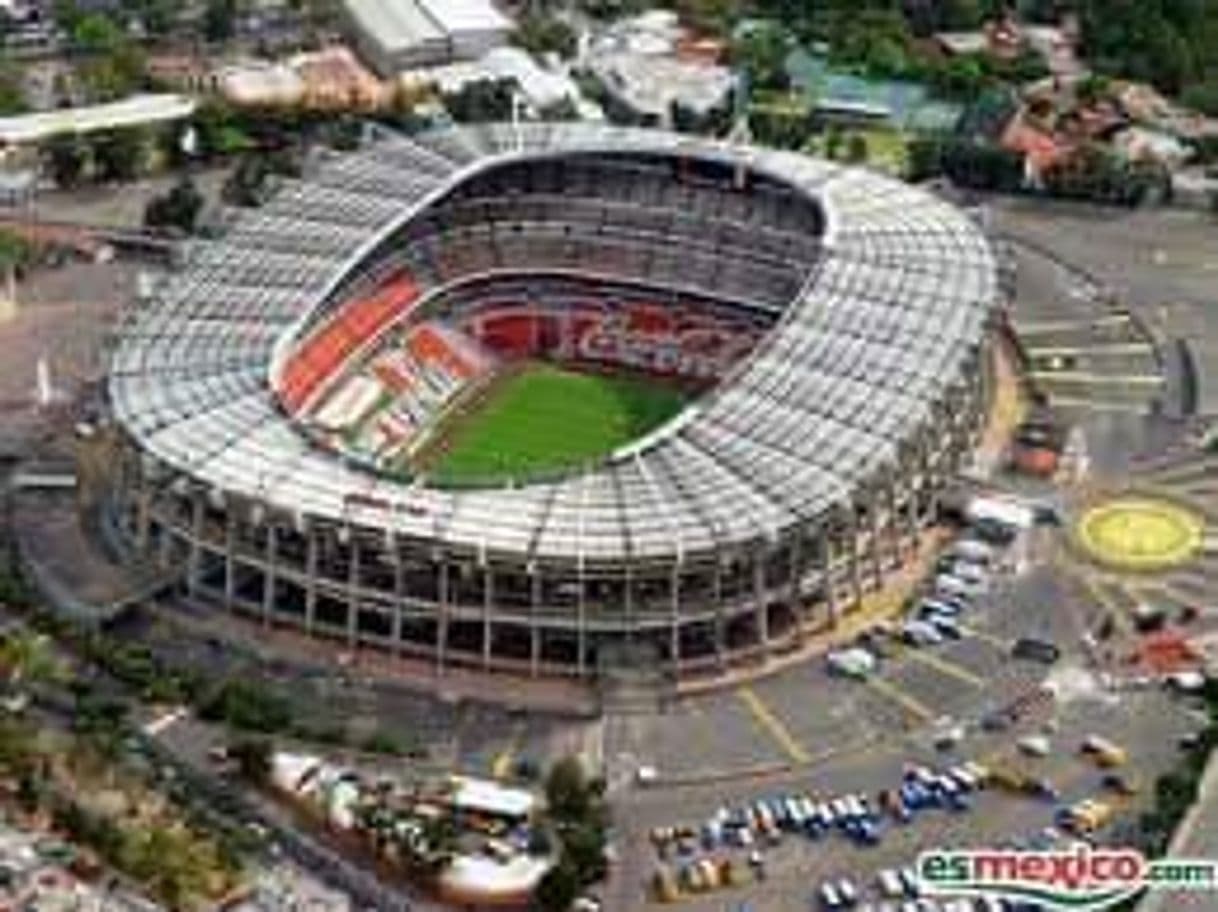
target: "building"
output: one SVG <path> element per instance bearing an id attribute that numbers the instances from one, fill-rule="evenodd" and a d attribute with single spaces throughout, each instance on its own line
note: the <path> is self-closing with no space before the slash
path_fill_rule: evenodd
<path id="1" fill-rule="evenodd" d="M 192 115 L 197 105 L 193 98 L 174 94 L 140 94 L 110 103 L 32 113 L 0 118 L 0 148 L 36 145 L 54 136 L 67 133 L 85 134 L 102 130 L 162 124 L 185 119 Z"/>
<path id="2" fill-rule="evenodd" d="M 284 62 L 252 61 L 223 67 L 217 74 L 217 81 L 220 92 L 228 103 L 238 107 L 287 107 L 301 104 L 305 96 L 305 84 L 300 75 Z"/>
<path id="3" fill-rule="evenodd" d="M 581 61 L 594 75 L 609 97 L 610 109 L 616 109 L 624 118 L 650 125 L 671 126 L 672 107 L 676 106 L 698 117 L 728 106 L 737 79 L 730 69 L 715 62 L 715 56 L 703 46 L 689 50 L 690 38 L 679 24 L 675 13 L 665 10 L 654 10 L 639 16 L 617 22 L 595 37 L 583 51 Z"/>
<path id="4" fill-rule="evenodd" d="M 376 111 L 390 103 L 393 96 L 393 84 L 377 79 L 346 46 L 334 45 L 315 51 L 299 53 L 280 61 L 254 61 L 226 66 L 217 75 L 218 88 L 228 102 L 237 106 L 262 107 L 297 106 L 317 110 Z"/>
<path id="5" fill-rule="evenodd" d="M 504 44 L 513 24 L 488 0 L 343 0 L 343 10 L 356 47 L 363 58 L 381 75 L 387 77 L 406 69 L 478 58 L 492 48 Z"/>
<path id="6" fill-rule="evenodd" d="M 982 231 L 960 210 L 906 183 L 804 156 L 665 132 L 584 124 L 523 122 L 381 137 L 356 152 L 334 158 L 211 241 L 193 242 L 178 270 L 132 318 L 114 348 L 108 380 L 116 452 L 105 504 L 134 561 L 178 569 L 190 595 L 223 611 L 353 648 L 487 672 L 592 678 L 624 661 L 676 676 L 711 673 L 798 646 L 811 633 L 831 627 L 915 553 L 923 528 L 937 520 L 939 496 L 974 447 L 989 403 L 989 319 L 998 295 L 995 258 Z M 386 474 L 315 433 L 307 403 L 321 388 L 366 375 L 388 341 L 416 360 L 429 388 L 449 388 L 466 368 L 459 335 L 482 346 L 661 372 L 713 366 L 714 388 L 654 432 L 593 464 L 556 475 L 450 488 L 420 475 Z M 709 360 L 709 339 L 731 357 Z"/>
<path id="7" fill-rule="evenodd" d="M 513 46 L 493 48 L 479 59 L 404 71 L 399 75 L 400 85 L 414 95 L 421 89 L 432 87 L 445 94 L 457 93 L 469 83 L 481 80 L 511 79 L 515 81 L 526 105 L 537 113 L 567 100 L 577 105 L 580 101 L 579 87 L 569 76 L 540 66 L 528 52 Z"/>

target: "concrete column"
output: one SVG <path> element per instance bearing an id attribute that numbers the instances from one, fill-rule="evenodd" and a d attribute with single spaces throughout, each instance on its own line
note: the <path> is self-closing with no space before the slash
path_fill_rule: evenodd
<path id="1" fill-rule="evenodd" d="M 226 513 L 225 530 L 224 561 L 224 606 L 226 610 L 232 611 L 234 607 L 235 581 L 235 519 L 231 511 Z"/>
<path id="2" fill-rule="evenodd" d="M 318 553 L 318 538 L 319 532 L 311 529 L 305 529 L 307 543 L 306 552 L 305 628 L 306 632 L 310 637 L 314 633 L 317 599 L 317 578 L 319 558 Z"/>
<path id="3" fill-rule="evenodd" d="M 805 528 L 800 527 L 790 542 L 788 574 L 788 596 L 794 621 L 796 639 L 802 639 L 804 613 L 802 595 L 800 585 L 804 570 L 803 564 Z"/>
<path id="4" fill-rule="evenodd" d="M 151 506 L 151 495 L 146 478 L 141 477 L 139 489 L 136 500 L 137 504 L 136 521 L 136 544 L 138 553 L 144 553 L 148 550 Z"/>
<path id="5" fill-rule="evenodd" d="M 883 574 L 881 546 L 881 529 L 879 519 L 878 491 L 873 489 L 868 492 L 868 522 L 870 537 L 869 555 L 871 564 L 874 588 L 878 589 L 882 586 Z"/>
<path id="6" fill-rule="evenodd" d="M 447 558 L 442 558 L 437 570 L 438 576 L 438 604 L 436 653 L 437 673 L 444 674 L 448 629 L 449 579 L 449 564 Z"/>
<path id="7" fill-rule="evenodd" d="M 349 648 L 356 647 L 358 640 L 359 591 L 360 579 L 360 560 L 361 550 L 355 536 L 352 535 L 349 542 L 350 556 L 346 585 L 347 595 L 347 639 Z"/>
<path id="8" fill-rule="evenodd" d="M 861 600 L 862 596 L 861 573 L 861 563 L 859 547 L 860 524 L 856 507 L 851 503 L 849 515 L 849 557 L 850 577 L 853 603 L 857 605 Z"/>
<path id="9" fill-rule="evenodd" d="M 670 615 L 671 619 L 670 640 L 670 656 L 671 664 L 674 674 L 679 675 L 681 658 L 680 639 L 680 567 L 674 562 L 671 570 L 670 581 Z"/>
<path id="10" fill-rule="evenodd" d="M 538 616 L 538 611 L 541 601 L 541 573 L 536 568 L 530 577 L 531 588 L 530 639 L 530 675 L 536 678 L 539 674 L 540 670 L 542 639 Z"/>
<path id="11" fill-rule="evenodd" d="M 483 636 L 482 651 L 483 667 L 485 671 L 491 668 L 493 636 L 492 615 L 493 615 L 494 581 L 493 571 L 489 565 L 484 568 Z"/>
<path id="12" fill-rule="evenodd" d="M 587 675 L 587 654 L 588 646 L 587 623 L 586 584 L 581 563 L 578 574 L 577 615 L 577 667 L 578 673 L 581 678 Z"/>
<path id="13" fill-rule="evenodd" d="M 724 614 L 724 599 L 722 573 L 722 563 L 717 554 L 714 575 L 714 597 L 716 610 L 715 623 L 715 647 L 720 668 L 726 666 L 726 620 Z"/>
<path id="14" fill-rule="evenodd" d="M 768 650 L 769 644 L 769 631 L 765 579 L 765 551 L 757 551 L 752 554 L 755 621 L 757 630 L 759 644 Z"/>
<path id="15" fill-rule="evenodd" d="M 831 626 L 836 626 L 840 615 L 836 594 L 833 548 L 830 531 L 827 527 L 822 527 L 819 533 L 819 543 L 822 571 L 822 578 L 827 610 Z"/>
<path id="16" fill-rule="evenodd" d="M 202 544 L 204 511 L 203 506 L 202 495 L 196 493 L 191 499 L 191 535 L 190 550 L 188 558 L 187 581 L 188 592 L 193 596 L 197 594 L 200 582 L 203 552 Z"/>
<path id="17" fill-rule="evenodd" d="M 171 562 L 172 530 L 171 525 L 163 520 L 158 524 L 157 559 L 158 565 L 162 568 L 168 568 Z"/>
<path id="18" fill-rule="evenodd" d="M 277 568 L 278 529 L 272 522 L 266 529 L 266 543 L 264 577 L 264 585 L 262 603 L 262 617 L 263 623 L 269 625 L 273 616 L 275 587 Z"/>
<path id="19" fill-rule="evenodd" d="M 402 656 L 402 638 L 403 616 L 406 609 L 404 604 L 405 592 L 405 580 L 404 567 L 400 548 L 395 539 L 394 546 L 394 602 L 395 608 L 392 623 L 392 631 L 393 647 L 396 655 Z"/>

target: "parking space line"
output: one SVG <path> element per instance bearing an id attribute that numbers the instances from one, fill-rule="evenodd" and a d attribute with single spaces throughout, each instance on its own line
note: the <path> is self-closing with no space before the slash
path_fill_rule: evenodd
<path id="1" fill-rule="evenodd" d="M 1129 635 L 1133 629 L 1127 610 L 1109 593 L 1104 590 L 1100 582 L 1090 573 L 1066 561 L 1059 560 L 1056 565 L 1062 569 L 1083 588 L 1090 598 L 1108 613 L 1123 635 Z"/>
<path id="2" fill-rule="evenodd" d="M 895 702 L 911 715 L 915 716 L 921 721 L 928 721 L 934 717 L 934 713 L 918 700 L 906 693 L 890 682 L 876 675 L 871 675 L 862 680 L 864 684 L 883 696 Z"/>
<path id="3" fill-rule="evenodd" d="M 1013 641 L 996 636 L 985 631 L 962 624 L 956 625 L 966 637 L 972 638 L 991 646 L 1004 653 L 1009 652 L 1013 646 Z"/>
<path id="4" fill-rule="evenodd" d="M 1057 407 L 1077 409 L 1095 412 L 1103 412 L 1139 414 L 1145 410 L 1145 403 L 1132 401 L 1128 402 L 1094 400 L 1086 398 L 1063 396 L 1049 391 L 1049 400 L 1052 405 Z"/>
<path id="5" fill-rule="evenodd" d="M 1085 346 L 1030 346 L 1026 347 L 1027 354 L 1032 357 L 1044 357 L 1078 355 L 1094 355 L 1098 354 L 1117 355 L 1135 355 L 1153 352 L 1153 347 L 1148 343 L 1139 341 L 1131 342 L 1101 343 Z"/>
<path id="6" fill-rule="evenodd" d="M 794 762 L 805 765 L 811 758 L 806 751 L 795 739 L 785 725 L 765 704 L 752 688 L 746 685 L 739 688 L 737 693 L 755 719 Z"/>
<path id="7" fill-rule="evenodd" d="M 931 652 L 916 649 L 906 650 L 905 655 L 943 674 L 954 678 L 972 686 L 980 688 L 986 686 L 986 681 L 982 678 L 962 667 Z"/>
<path id="8" fill-rule="evenodd" d="M 1164 377 L 1159 374 L 1104 374 L 1082 371 L 1030 371 L 1026 376 L 1035 381 L 1051 381 L 1090 385 L 1125 385 L 1158 386 L 1164 382 Z"/>
<path id="9" fill-rule="evenodd" d="M 507 744 L 495 757 L 492 763 L 492 777 L 498 780 L 505 780 L 510 776 L 516 756 L 519 750 L 525 734 L 525 720 L 517 720 L 514 724 Z"/>
<path id="10" fill-rule="evenodd" d="M 1059 332 L 1079 329 L 1086 330 L 1112 325 L 1119 325 L 1130 321 L 1130 316 L 1122 314 L 1100 317 L 1089 320 L 1037 321 L 1015 322 L 1014 328 L 1017 335 Z"/>

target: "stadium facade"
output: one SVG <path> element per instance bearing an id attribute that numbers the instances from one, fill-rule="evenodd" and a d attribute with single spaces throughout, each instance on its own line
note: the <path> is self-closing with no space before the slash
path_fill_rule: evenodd
<path id="1" fill-rule="evenodd" d="M 380 133 L 358 151 L 325 159 L 260 209 L 239 215 L 218 240 L 191 242 L 155 297 L 127 314 L 112 360 L 108 389 L 120 442 L 106 505 L 133 557 L 180 569 L 189 594 L 224 610 L 342 644 L 487 671 L 590 676 L 626 646 L 682 676 L 790 648 L 836 619 L 912 555 L 941 490 L 976 444 L 989 401 L 989 316 L 997 297 L 995 260 L 983 233 L 960 211 L 917 188 L 867 172 L 790 153 L 735 146 L 663 132 L 580 124 L 520 124 L 448 129 L 409 138 Z M 424 430 L 474 369 L 457 336 L 503 358 L 523 354 L 712 380 L 703 394 L 655 432 L 577 471 L 446 489 L 423 474 L 388 471 L 377 455 Z M 406 397 L 374 423 L 342 416 L 367 408 L 368 381 Z"/>

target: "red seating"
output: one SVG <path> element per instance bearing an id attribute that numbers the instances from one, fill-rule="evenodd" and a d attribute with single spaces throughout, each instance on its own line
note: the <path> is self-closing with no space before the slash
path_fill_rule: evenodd
<path id="1" fill-rule="evenodd" d="M 407 273 L 399 273 L 368 295 L 346 303 L 329 319 L 301 342 L 284 367 L 278 391 L 282 402 L 292 412 L 298 411 L 327 380 L 334 375 L 350 355 L 413 305 L 419 299 L 419 289 Z"/>
<path id="2" fill-rule="evenodd" d="M 463 380 L 473 377 L 478 371 L 476 366 L 457 350 L 453 341 L 434 325 L 424 323 L 414 328 L 406 342 L 411 355 L 421 364 L 434 364 L 445 372 Z"/>

